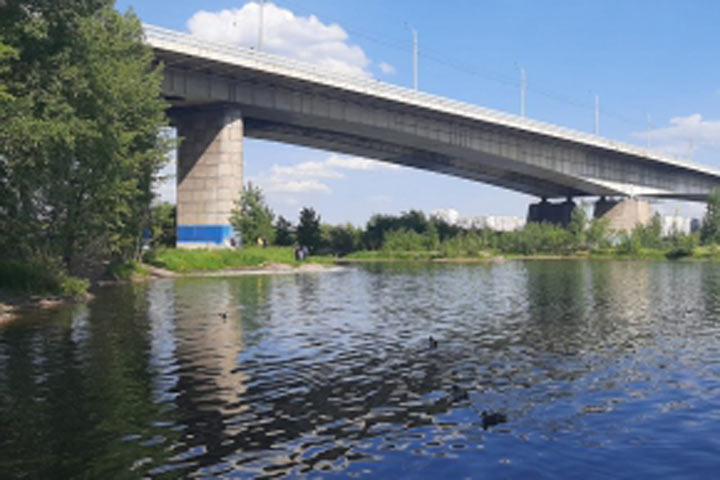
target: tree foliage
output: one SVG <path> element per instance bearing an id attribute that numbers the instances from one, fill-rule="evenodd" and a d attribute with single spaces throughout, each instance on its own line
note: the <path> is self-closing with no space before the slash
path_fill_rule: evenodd
<path id="1" fill-rule="evenodd" d="M 165 104 L 161 97 L 161 70 L 155 66 L 151 49 L 143 44 L 142 25 L 132 13 L 122 14 L 115 11 L 109 0 L 87 0 L 72 2 L 9 0 L 0 11 L 0 38 L 17 53 L 9 59 L 9 68 L 0 69 L 0 82 L 12 98 L 0 125 L 0 229 L 3 254 L 23 258 L 37 257 L 58 258 L 66 269 L 73 273 L 87 274 L 92 267 L 111 257 L 128 259 L 138 254 L 143 229 L 149 225 L 151 185 L 165 159 L 168 143 L 157 134 L 166 123 Z M 4 47 L 5 61 L 12 54 Z"/>
<path id="2" fill-rule="evenodd" d="M 274 226 L 275 232 L 275 244 L 279 246 L 291 246 L 295 241 L 295 236 L 293 231 L 293 227 L 290 221 L 286 219 L 280 214 L 277 219 Z"/>
<path id="3" fill-rule="evenodd" d="M 249 182 L 244 190 L 241 194 L 240 200 L 235 202 L 236 206 L 231 213 L 230 222 L 237 232 L 241 232 L 243 244 L 249 246 L 257 244 L 259 238 L 268 244 L 273 244 L 275 236 L 275 230 L 273 226 L 274 213 L 266 203 L 261 189 Z"/>
<path id="4" fill-rule="evenodd" d="M 299 217 L 299 222 L 296 230 L 297 242 L 301 245 L 308 247 L 311 251 L 315 251 L 321 246 L 322 240 L 320 225 L 320 217 L 313 208 L 305 207 L 301 210 Z"/>
<path id="5" fill-rule="evenodd" d="M 321 225 L 322 245 L 334 254 L 344 255 L 362 248 L 362 229 L 356 227 L 349 223 L 342 225 L 331 225 L 325 224 Z"/>
<path id="6" fill-rule="evenodd" d="M 570 221 L 567 228 L 571 235 L 576 248 L 585 246 L 587 239 L 586 231 L 588 227 L 588 219 L 584 204 L 576 207 L 572 211 Z"/>
<path id="7" fill-rule="evenodd" d="M 177 209 L 176 205 L 166 203 L 162 203 L 151 207 L 151 244 L 153 247 L 160 246 L 174 248 L 176 244 L 177 234 Z"/>
<path id="8" fill-rule="evenodd" d="M 717 188 L 709 195 L 706 208 L 706 211 L 701 228 L 700 236 L 702 244 L 716 244 L 720 243 L 720 188 Z"/>

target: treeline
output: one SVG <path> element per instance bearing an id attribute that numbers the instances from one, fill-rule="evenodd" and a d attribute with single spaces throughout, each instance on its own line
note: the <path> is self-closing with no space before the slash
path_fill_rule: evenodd
<path id="1" fill-rule="evenodd" d="M 166 124 L 166 104 L 161 95 L 162 73 L 149 47 L 144 44 L 142 27 L 135 15 L 117 13 L 111 0 L 60 2 L 54 0 L 0 1 L 0 286 L 75 293 L 87 288 L 87 279 L 101 275 L 110 264 L 126 262 L 139 257 L 142 233 L 149 225 L 152 184 L 165 160 L 169 145 L 159 133 Z"/>
<path id="2" fill-rule="evenodd" d="M 661 251 L 669 257 L 675 258 L 690 255 L 699 244 L 711 244 L 720 242 L 720 194 L 714 193 L 711 197 L 701 232 L 688 234 L 675 231 L 663 236 L 661 218 L 657 213 L 648 225 L 638 225 L 630 232 L 611 232 L 607 220 L 588 218 L 585 208 L 579 207 L 574 210 L 567 227 L 546 223 L 531 223 L 516 231 L 500 232 L 485 229 L 465 228 L 447 223 L 439 217 L 427 216 L 422 211 L 412 210 L 396 215 L 374 214 L 362 229 L 351 224 L 339 225 L 324 224 L 315 210 L 307 207 L 302 209 L 296 225 L 282 216 L 276 217 L 267 205 L 259 188 L 249 184 L 243 198 L 238 202 L 232 221 L 237 231 L 241 232 L 244 245 L 256 245 L 260 239 L 262 244 L 288 246 L 297 244 L 307 246 L 314 254 L 333 254 L 344 255 L 360 251 L 374 251 L 378 255 L 396 256 L 401 252 L 428 252 L 428 256 L 451 258 L 484 256 L 492 253 L 529 255 L 542 254 L 565 255 L 586 251 L 637 255 L 646 250 Z"/>

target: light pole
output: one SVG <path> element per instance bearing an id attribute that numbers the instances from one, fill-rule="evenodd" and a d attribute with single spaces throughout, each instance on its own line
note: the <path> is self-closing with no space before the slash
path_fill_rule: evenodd
<path id="1" fill-rule="evenodd" d="M 263 35 L 264 13 L 264 6 L 265 0 L 260 0 L 259 7 L 259 20 L 258 33 L 257 50 L 260 51 L 262 50 Z"/>
<path id="2" fill-rule="evenodd" d="M 526 116 L 526 73 L 524 67 L 521 66 L 521 116 L 524 117 Z"/>
<path id="3" fill-rule="evenodd" d="M 418 91 L 418 38 L 416 29 L 412 28 L 413 44 L 413 82 L 414 90 Z"/>
<path id="4" fill-rule="evenodd" d="M 595 93 L 595 134 L 598 135 L 600 134 L 600 110 L 599 95 Z"/>

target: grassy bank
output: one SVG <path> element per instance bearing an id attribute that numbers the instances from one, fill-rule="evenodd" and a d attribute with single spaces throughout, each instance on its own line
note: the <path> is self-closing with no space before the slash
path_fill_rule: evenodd
<path id="1" fill-rule="evenodd" d="M 59 266 L 48 260 L 41 260 L 26 262 L 7 260 L 1 260 L 0 265 L 0 288 L 27 294 L 50 295 L 66 298 L 79 298 L 85 296 L 90 285 L 88 280 L 70 276 Z"/>
<path id="2" fill-rule="evenodd" d="M 213 271 L 235 269 L 248 269 L 259 268 L 271 264 L 283 264 L 297 267 L 303 263 L 331 263 L 335 262 L 335 257 L 313 256 L 303 262 L 295 261 L 293 248 L 287 247 L 249 247 L 236 250 L 214 249 L 198 249 L 194 250 L 176 249 L 161 249 L 148 253 L 145 260 L 149 264 L 179 273 L 197 271 Z"/>
<path id="3" fill-rule="evenodd" d="M 558 253 L 535 253 L 531 254 L 515 253 L 504 253 L 497 250 L 486 250 L 470 254 L 448 254 L 438 250 L 420 250 L 414 251 L 383 250 L 369 251 L 365 250 L 352 253 L 339 260 L 345 262 L 358 262 L 427 261 L 490 262 L 500 257 L 508 259 L 596 259 L 619 260 L 685 260 L 708 261 L 720 261 L 720 248 L 716 246 L 697 247 L 691 251 L 681 251 L 677 249 L 660 249 L 642 248 L 632 252 L 626 252 L 619 248 L 611 248 L 591 250 L 580 250 L 564 254 Z"/>

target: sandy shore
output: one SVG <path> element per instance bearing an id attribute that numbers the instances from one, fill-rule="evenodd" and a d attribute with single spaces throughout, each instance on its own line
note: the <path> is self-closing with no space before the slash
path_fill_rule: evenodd
<path id="1" fill-rule="evenodd" d="M 74 299 L 67 299 L 53 296 L 33 295 L 28 295 L 4 289 L 0 289 L 0 325 L 16 319 L 25 311 L 54 308 L 60 306 L 80 301 L 83 302 L 88 301 L 93 297 L 88 294 L 85 298 L 80 300 Z"/>
<path id="2" fill-rule="evenodd" d="M 342 271 L 343 267 L 335 265 L 330 266 L 319 264 L 308 263 L 295 267 L 285 264 L 269 264 L 261 268 L 243 269 L 228 269 L 212 271 L 197 271 L 180 273 L 148 265 L 143 265 L 148 271 L 151 278 L 172 278 L 195 277 L 221 277 L 232 276 L 255 275 L 291 274 L 314 273 L 329 273 Z"/>

